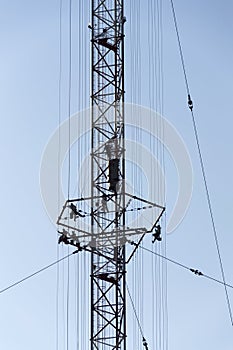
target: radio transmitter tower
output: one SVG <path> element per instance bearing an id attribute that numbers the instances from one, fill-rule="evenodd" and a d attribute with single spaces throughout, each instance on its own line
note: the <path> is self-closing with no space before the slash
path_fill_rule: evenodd
<path id="1" fill-rule="evenodd" d="M 91 317 L 91 350 L 126 350 L 126 336 L 127 332 L 126 317 L 126 275 L 127 265 L 147 232 L 155 232 L 158 237 L 160 227 L 158 223 L 165 209 L 161 206 L 126 192 L 125 148 L 124 76 L 124 27 L 126 20 L 124 13 L 124 0 L 92 0 L 91 22 L 89 26 L 91 33 L 92 70 L 91 75 L 91 97 L 92 107 L 91 118 L 92 122 L 91 143 L 91 173 L 90 196 L 85 198 L 68 199 L 65 203 L 58 219 L 60 237 L 58 241 L 76 247 L 78 251 L 88 251 L 91 255 L 91 303 L 90 307 Z M 148 228 L 148 216 L 153 224 Z"/>

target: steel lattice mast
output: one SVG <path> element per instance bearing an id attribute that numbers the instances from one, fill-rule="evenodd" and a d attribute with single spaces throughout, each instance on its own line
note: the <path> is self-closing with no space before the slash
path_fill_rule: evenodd
<path id="1" fill-rule="evenodd" d="M 124 136 L 124 27 L 123 0 L 108 1 L 92 0 L 92 93 L 91 97 L 92 101 L 92 207 L 93 214 L 92 219 L 92 226 L 97 225 L 100 233 L 109 225 L 115 228 L 124 226 L 125 214 L 117 209 L 125 206 L 124 183 L 125 175 Z M 126 321 L 125 284 L 125 245 L 98 248 L 100 255 L 92 251 L 91 261 L 91 349 L 126 349 Z M 107 206 L 110 201 L 115 203 L 115 212 L 112 218 L 103 215 L 103 211 L 108 211 Z M 102 207 L 99 214 L 95 209 L 95 196 L 102 196 Z"/>
<path id="2" fill-rule="evenodd" d="M 91 99 L 92 103 L 91 112 L 92 129 L 91 136 L 91 192 L 89 196 L 84 198 L 68 199 L 65 203 L 57 222 L 62 231 L 58 231 L 61 235 L 59 239 L 59 243 L 69 244 L 77 248 L 77 252 L 83 250 L 91 253 L 91 350 L 126 350 L 126 267 L 143 238 L 145 234 L 155 231 L 153 240 L 160 239 L 160 225 L 156 226 L 166 208 L 126 192 L 125 187 L 125 148 L 124 85 L 124 25 L 126 21 L 124 15 L 123 0 L 92 0 L 92 21 L 89 25 L 91 32 L 92 69 L 91 74 Z M 125 246 L 128 242 L 132 242 L 130 248 Z M 142 344 L 147 347 L 145 340 Z"/>

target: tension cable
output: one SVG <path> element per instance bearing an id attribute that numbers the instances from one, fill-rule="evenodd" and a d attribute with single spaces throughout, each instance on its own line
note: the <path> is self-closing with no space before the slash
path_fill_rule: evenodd
<path id="1" fill-rule="evenodd" d="M 233 285 L 228 284 L 221 281 L 202 272 L 197 269 L 191 268 L 181 263 L 169 258 L 165 256 L 155 252 L 136 243 L 132 241 L 132 242 L 129 243 L 134 246 L 149 252 L 157 256 L 174 264 L 191 272 L 197 276 L 202 276 L 215 282 L 223 285 L 227 285 L 225 286 L 233 289 Z"/>
<path id="2" fill-rule="evenodd" d="M 146 350 L 149 350 L 148 344 L 145 337 L 144 336 L 141 324 L 140 323 L 139 318 L 137 314 L 135 306 L 131 295 L 129 289 L 128 285 L 126 282 L 126 286 L 128 294 L 130 299 L 134 314 L 135 314 L 135 317 L 137 321 L 138 325 L 142 338 L 142 343 Z"/>
<path id="3" fill-rule="evenodd" d="M 64 257 L 63 257 L 48 265 L 33 273 L 16 282 L 1 290 L 0 289 L 0 294 L 22 283 L 27 280 L 44 271 L 55 265 L 64 260 L 69 258 L 70 256 L 79 252 L 79 250 L 77 250 L 69 254 Z"/>
<path id="4" fill-rule="evenodd" d="M 171 4 L 174 23 L 178 42 L 179 50 L 183 71 L 188 99 L 188 106 L 191 112 L 192 118 L 193 127 L 198 151 L 202 175 L 204 183 L 207 200 L 214 236 L 221 271 L 222 279 L 225 291 L 227 305 L 232 326 L 233 326 L 233 319 L 230 301 L 228 293 L 223 265 L 218 238 L 212 206 L 211 200 L 209 192 L 206 174 L 204 163 L 201 150 L 198 132 L 194 114 L 193 109 L 193 102 L 191 98 L 190 90 L 184 61 L 184 57 L 179 33 L 176 15 L 173 0 L 170 0 Z"/>

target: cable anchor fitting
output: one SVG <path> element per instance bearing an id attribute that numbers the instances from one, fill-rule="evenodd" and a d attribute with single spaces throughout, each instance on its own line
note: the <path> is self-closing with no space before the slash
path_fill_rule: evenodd
<path id="1" fill-rule="evenodd" d="M 201 271 L 190 268 L 190 271 L 194 273 L 194 274 L 199 276 L 203 276 L 203 273 Z"/>
<path id="2" fill-rule="evenodd" d="M 143 346 L 144 346 L 146 350 L 149 350 L 147 341 L 146 340 L 144 336 L 142 340 L 143 340 Z"/>
<path id="3" fill-rule="evenodd" d="M 137 247 L 138 249 L 139 245 L 140 244 L 133 242 L 135 241 L 131 241 L 127 240 L 127 242 L 131 244 L 133 246 Z"/>

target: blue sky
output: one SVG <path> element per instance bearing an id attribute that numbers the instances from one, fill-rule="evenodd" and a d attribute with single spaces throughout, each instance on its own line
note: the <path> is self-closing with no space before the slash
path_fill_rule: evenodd
<path id="1" fill-rule="evenodd" d="M 40 161 L 48 139 L 58 125 L 59 24 L 59 1 L 0 1 L 0 35 L 1 49 L 0 66 L 1 126 L 0 133 L 1 165 L 0 182 L 2 202 L 1 209 L 1 240 L 0 255 L 1 277 L 0 289 L 55 260 L 57 256 L 57 239 L 56 230 L 47 217 L 41 200 L 39 182 Z M 233 6 L 231 1 L 192 1 L 176 0 L 175 4 L 190 85 L 195 108 L 195 113 L 213 206 L 227 281 L 233 285 L 232 266 L 232 201 L 233 193 L 232 180 L 233 176 L 232 157 L 232 69 L 233 55 L 232 38 L 233 26 L 232 22 Z M 164 114 L 180 133 L 186 144 L 192 160 L 194 175 L 193 197 L 185 218 L 176 231 L 167 238 L 167 256 L 221 279 L 220 270 L 205 195 L 189 111 L 186 105 L 186 95 L 169 2 L 164 0 L 164 30 L 163 34 L 164 52 Z M 196 277 L 174 266 L 168 265 L 168 289 L 169 349 L 232 349 L 233 329 L 229 321 L 223 288 L 210 281 Z M 0 295 L 0 347 L 5 350 L 56 349 L 56 267 L 5 293 Z M 177 180 L 174 165 L 167 154 L 166 158 L 168 190 L 168 217 L 175 200 Z M 73 290 L 79 284 L 79 295 L 84 294 L 88 279 L 84 265 L 89 263 L 87 257 L 77 268 L 80 274 L 74 278 L 76 269 L 70 278 Z M 67 118 L 66 71 L 64 67 L 63 76 L 63 92 L 62 119 Z M 73 98 L 72 113 L 83 107 L 83 102 Z M 64 23 L 64 43 L 66 36 L 66 1 L 64 1 L 63 19 Z M 144 275 L 143 297 L 151 285 Z M 73 74 L 73 97 L 79 91 Z M 80 340 L 83 345 L 88 344 L 89 336 L 82 331 L 84 339 Z M 67 56 L 65 44 L 62 60 L 65 68 Z M 151 329 L 144 314 L 144 328 Z M 74 53 L 74 62 L 78 55 L 78 40 Z M 76 337 L 75 326 L 72 324 L 70 333 Z M 149 264 L 148 256 L 138 258 Z M 84 295 L 82 302 L 88 304 L 88 295 Z M 126 16 L 130 18 L 129 6 L 126 6 Z M 146 25 L 147 18 L 142 14 L 142 22 Z M 233 293 L 229 289 L 229 295 L 233 304 Z M 62 338 L 60 349 L 66 349 Z M 78 2 L 74 2 L 74 9 L 78 11 Z M 60 311 L 60 327 L 64 328 Z M 76 300 L 74 290 L 70 300 Z M 148 98 L 142 94 L 142 103 Z M 144 304 L 145 311 L 151 305 Z M 150 349 L 161 349 L 151 345 Z"/>

